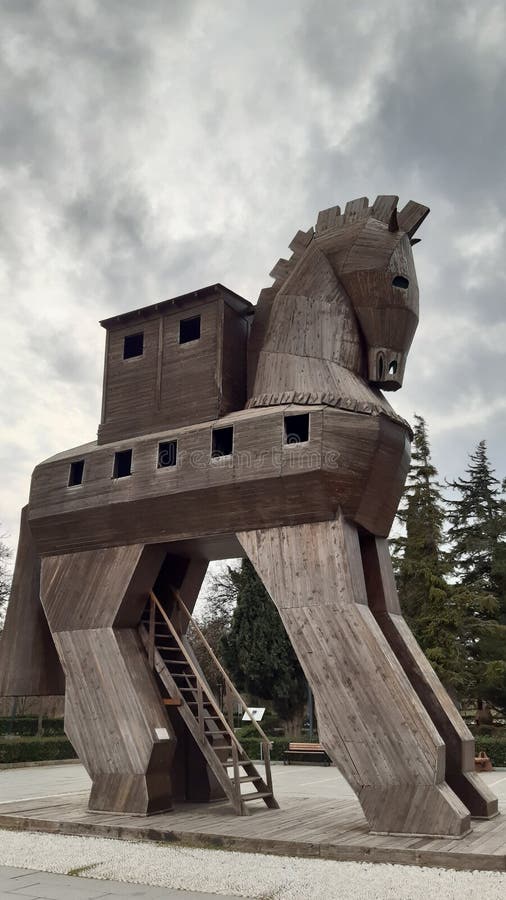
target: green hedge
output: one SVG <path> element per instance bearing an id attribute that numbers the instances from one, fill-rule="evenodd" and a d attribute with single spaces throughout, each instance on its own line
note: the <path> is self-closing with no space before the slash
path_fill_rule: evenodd
<path id="1" fill-rule="evenodd" d="M 485 751 L 490 758 L 495 767 L 506 767 L 506 738 L 502 737 L 495 737 L 484 735 L 476 736 L 476 752 Z"/>
<path id="2" fill-rule="evenodd" d="M 73 759 L 77 756 L 71 744 L 66 738 L 56 736 L 44 738 L 20 737 L 16 739 L 0 738 L 0 764 L 52 760 Z"/>
<path id="3" fill-rule="evenodd" d="M 476 752 L 478 753 L 483 750 L 487 753 L 495 767 L 506 767 L 506 737 L 492 737 L 481 735 L 476 737 Z M 260 757 L 260 742 L 257 737 L 253 738 L 250 737 L 246 738 L 239 738 L 243 747 L 250 759 L 254 759 L 258 760 Z M 272 738 L 273 746 L 271 750 L 271 760 L 283 760 L 283 751 L 288 748 L 289 740 L 284 738 Z"/>
<path id="4" fill-rule="evenodd" d="M 3 735 L 13 734 L 21 736 L 38 736 L 39 720 L 37 717 L 0 717 L 0 736 Z M 64 736 L 64 724 L 63 719 L 59 718 L 55 719 L 49 718 L 43 718 L 42 722 L 43 736 Z"/>
<path id="5" fill-rule="evenodd" d="M 260 741 L 258 737 L 253 738 L 239 738 L 242 746 L 250 759 L 257 760 L 260 758 Z M 283 751 L 288 749 L 289 740 L 284 738 L 272 738 L 272 745 L 270 756 L 271 760 L 283 760 Z"/>

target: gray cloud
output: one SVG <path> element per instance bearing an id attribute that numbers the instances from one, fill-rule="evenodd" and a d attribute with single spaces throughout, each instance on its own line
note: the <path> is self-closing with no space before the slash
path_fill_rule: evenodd
<path id="1" fill-rule="evenodd" d="M 311 226 L 319 209 L 366 194 L 399 193 L 402 203 L 412 198 L 432 206 L 416 255 L 421 291 L 421 323 L 409 360 L 405 389 L 390 399 L 403 415 L 424 414 L 431 430 L 436 461 L 441 472 L 453 477 L 465 464 L 465 455 L 483 437 L 488 437 L 491 456 L 501 475 L 506 471 L 503 387 L 505 333 L 506 187 L 503 162 L 506 124 L 504 102 L 506 21 L 502 3 L 414 2 L 327 0 L 247 3 L 110 0 L 3 1 L 1 13 L 0 96 L 1 147 L 0 268 L 4 331 L 0 401 L 2 405 L 4 473 L 9 473 L 0 500 L 0 517 L 15 539 L 17 512 L 26 499 L 31 468 L 41 458 L 94 436 L 99 415 L 103 335 L 96 320 L 219 280 L 254 300 L 297 228 Z"/>

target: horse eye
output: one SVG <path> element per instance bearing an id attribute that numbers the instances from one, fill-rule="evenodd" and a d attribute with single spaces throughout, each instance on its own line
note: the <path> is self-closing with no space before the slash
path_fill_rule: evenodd
<path id="1" fill-rule="evenodd" d="M 406 277 L 397 275 L 393 278 L 392 283 L 393 286 L 405 289 L 409 288 L 409 281 Z"/>

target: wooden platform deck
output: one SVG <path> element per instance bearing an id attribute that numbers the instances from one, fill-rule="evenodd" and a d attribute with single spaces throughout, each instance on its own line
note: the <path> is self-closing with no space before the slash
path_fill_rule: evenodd
<path id="1" fill-rule="evenodd" d="M 506 814 L 489 821 L 474 820 L 472 832 L 460 840 L 370 834 L 356 799 L 283 798 L 283 809 L 267 810 L 259 804 L 252 804 L 252 815 L 236 817 L 227 803 L 179 807 L 173 813 L 143 818 L 88 812 L 87 807 L 88 793 L 84 792 L 35 800 L 0 803 L 0 827 L 18 830 L 176 843 L 184 845 L 313 858 L 400 864 L 475 870 L 506 871 Z"/>

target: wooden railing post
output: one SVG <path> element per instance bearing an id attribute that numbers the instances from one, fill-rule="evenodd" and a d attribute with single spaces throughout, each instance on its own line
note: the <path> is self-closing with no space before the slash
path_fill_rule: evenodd
<path id="1" fill-rule="evenodd" d="M 149 633 L 148 656 L 149 665 L 152 670 L 154 669 L 155 634 L 155 625 L 156 609 L 155 600 L 151 594 L 150 599 Z"/>
<path id="2" fill-rule="evenodd" d="M 244 812 L 243 805 L 241 802 L 241 788 L 239 762 L 237 745 L 233 742 L 231 748 L 234 778 L 234 784 L 236 799 L 236 804 L 237 812 L 242 813 Z M 231 728 L 234 730 L 234 720 L 233 695 L 226 684 L 226 690 L 225 699 L 227 716 Z"/>
<path id="3" fill-rule="evenodd" d="M 269 742 L 263 742 L 262 746 L 263 748 L 263 754 L 265 770 L 265 781 L 270 792 L 273 793 L 272 774 L 271 770 L 270 753 L 270 746 L 271 746 Z"/>
<path id="4" fill-rule="evenodd" d="M 225 685 L 225 708 L 226 714 L 230 727 L 234 730 L 234 720 L 233 699 L 227 685 Z"/>
<path id="5" fill-rule="evenodd" d="M 205 738 L 204 719 L 204 713 L 203 694 L 202 687 L 199 681 L 197 683 L 197 698 L 198 720 L 200 739 L 203 744 Z"/>

